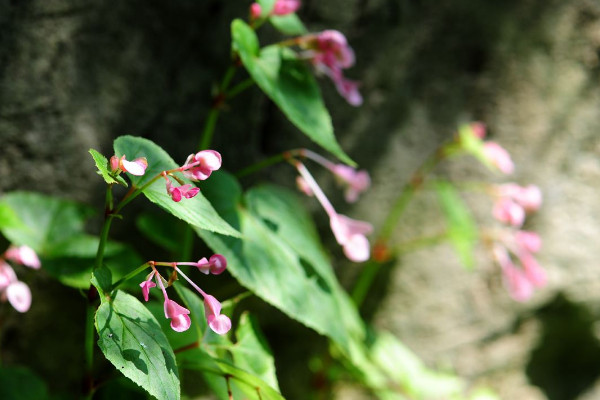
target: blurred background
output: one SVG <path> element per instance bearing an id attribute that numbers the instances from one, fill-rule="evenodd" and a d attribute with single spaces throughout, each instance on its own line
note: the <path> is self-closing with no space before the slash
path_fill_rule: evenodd
<path id="1" fill-rule="evenodd" d="M 332 195 L 341 212 L 380 227 L 393 201 L 413 172 L 461 123 L 478 120 L 487 124 L 489 137 L 509 149 L 517 168 L 510 181 L 539 185 L 545 195 L 543 207 L 525 226 L 540 233 L 545 243 L 538 259 L 549 273 L 549 284 L 527 303 L 514 302 L 503 287 L 500 272 L 484 249 L 477 253 L 477 269 L 467 272 L 447 244 L 407 253 L 386 268 L 366 302 L 362 314 L 377 326 L 392 331 L 430 366 L 452 371 L 472 382 L 490 385 L 505 399 L 600 399 L 600 244 L 600 157 L 600 3 L 596 0 L 507 0 L 502 2 L 469 0 L 304 0 L 299 15 L 310 30 L 337 29 L 346 35 L 357 56 L 357 65 L 346 74 L 360 82 L 365 102 L 359 109 L 348 105 L 326 78 L 319 81 L 342 148 L 372 175 L 373 188 L 353 206 L 342 206 L 341 195 Z M 101 209 L 104 189 L 88 153 L 90 146 L 110 156 L 113 138 L 127 133 L 156 141 L 181 163 L 197 146 L 215 86 L 231 61 L 229 25 L 233 18 L 247 18 L 250 2 L 211 0 L 132 0 L 125 2 L 102 0 L 0 0 L 0 192 L 32 190 L 87 202 Z M 26 364 L 48 382 L 52 391 L 77 391 L 83 356 L 71 347 L 83 338 L 84 301 L 76 290 L 64 288 L 41 273 L 27 277 L 35 299 L 30 313 L 18 315 L 2 304 L 3 328 L 0 347 L 3 365 Z M 275 153 L 304 146 L 316 149 L 256 87 L 227 102 L 216 128 L 213 148 L 222 152 L 226 169 L 234 171 Z M 247 306 L 265 310 L 261 322 L 275 355 L 282 393 L 290 399 L 307 398 L 321 382 L 310 369 L 311 357 L 327 346 L 326 340 L 258 301 Z M 416 197 L 395 236 L 398 242 L 438 231 L 440 212 L 428 192 Z M 442 164 L 435 173 L 455 179 L 504 181 L 469 160 Z M 330 244 L 337 274 L 344 285 L 351 285 L 361 266 L 344 262 L 321 212 L 314 212 L 325 242 Z M 274 167 L 243 181 L 246 186 L 266 179 L 293 188 L 294 170 Z M 370 394 L 342 381 L 331 388 L 330 397 L 340 399 L 368 399 Z M 486 196 L 469 196 L 468 202 L 484 225 L 491 206 Z M 282 39 L 271 27 L 260 31 L 262 45 Z M 80 311 L 59 312 L 66 305 L 81 304 Z M 334 181 L 324 174 L 320 178 L 326 187 Z M 307 342 L 313 343 L 314 351 L 306 352 Z M 48 325 L 47 312 L 56 316 Z M 319 210 L 309 198 L 306 205 Z"/>

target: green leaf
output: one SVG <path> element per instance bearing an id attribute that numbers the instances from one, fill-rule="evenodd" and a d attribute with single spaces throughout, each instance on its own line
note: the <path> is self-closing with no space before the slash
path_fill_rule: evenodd
<path id="1" fill-rule="evenodd" d="M 144 212 L 140 214 L 136 220 L 136 226 L 141 233 L 157 245 L 177 255 L 181 250 L 182 244 L 184 241 L 185 223 L 169 214 L 155 211 L 156 212 Z"/>
<path id="2" fill-rule="evenodd" d="M 251 373 L 270 385 L 273 388 L 279 390 L 275 369 L 274 359 L 265 338 L 261 332 L 256 319 L 246 312 L 241 317 L 236 333 L 237 342 L 230 350 L 233 356 L 235 366 Z"/>
<path id="3" fill-rule="evenodd" d="M 178 354 L 178 361 L 181 367 L 185 369 L 196 370 L 202 372 L 206 375 L 213 375 L 216 377 L 223 377 L 220 379 L 221 385 L 214 387 L 219 398 L 228 398 L 226 389 L 225 376 L 228 375 L 230 380 L 233 392 L 233 398 L 241 398 L 253 400 L 284 400 L 284 398 L 274 389 L 259 378 L 239 368 L 224 360 L 213 358 L 201 349 L 194 349 Z"/>
<path id="4" fill-rule="evenodd" d="M 278 308 L 288 315 L 332 339 L 346 352 L 350 351 L 350 341 L 363 335 L 362 325 L 355 308 L 337 282 L 318 239 L 315 228 L 297 196 L 275 186 L 263 186 L 249 191 L 244 198 L 248 208 L 237 205 L 237 216 L 243 236 L 243 240 L 197 230 L 197 232 L 215 252 L 222 254 L 228 259 L 228 271 L 242 284 L 264 300 Z M 233 178 L 222 175 L 210 184 L 218 187 L 230 185 L 229 181 Z"/>
<path id="5" fill-rule="evenodd" d="M 310 70 L 304 61 L 298 60 L 295 53 L 290 49 L 275 45 L 270 46 L 260 49 L 258 39 L 255 32 L 244 22 L 238 19 L 232 22 L 232 34 L 234 50 L 238 52 L 242 61 L 248 72 L 257 84 L 265 93 L 282 111 L 294 125 L 315 142 L 333 154 L 346 163 L 352 165 L 356 165 L 341 149 L 335 138 L 331 118 L 323 102 L 319 88 Z"/>
<path id="6" fill-rule="evenodd" d="M 116 291 L 114 296 L 110 301 L 102 297 L 102 302 L 96 314 L 95 323 L 99 338 L 98 344 L 104 355 L 118 370 L 153 396 L 159 399 L 180 399 L 180 386 L 177 367 L 174 354 L 164 334 L 155 318 L 141 302 L 134 297 L 122 291 Z"/>
<path id="7" fill-rule="evenodd" d="M 205 197 L 200 193 L 192 199 L 184 199 L 178 203 L 174 202 L 166 192 L 164 179 L 160 178 L 144 189 L 143 193 L 150 201 L 158 205 L 176 217 L 198 228 L 236 237 L 240 234 L 224 221 L 217 213 Z M 177 168 L 178 166 L 164 150 L 151 141 L 143 138 L 130 136 L 121 136 L 114 141 L 114 148 L 117 156 L 125 155 L 129 159 L 140 157 L 146 157 L 149 165 L 144 176 L 130 176 L 131 181 L 134 186 L 140 187 L 147 183 L 163 171 Z M 182 177 L 186 184 L 192 182 Z"/>
<path id="8" fill-rule="evenodd" d="M 30 370 L 24 367 L 0 367 L 0 399 L 40 400 L 49 399 L 47 388 L 44 382 Z"/>
<path id="9" fill-rule="evenodd" d="M 468 268 L 472 268 L 474 264 L 473 252 L 477 241 L 477 226 L 471 214 L 454 187 L 454 186 L 447 182 L 437 182 L 436 189 L 441 207 L 447 222 L 447 234 L 450 241 L 454 247 L 463 264 Z"/>
<path id="10" fill-rule="evenodd" d="M 119 175 L 113 176 L 108 168 L 108 159 L 97 151 L 93 149 L 89 149 L 89 153 L 91 154 L 98 169 L 98 174 L 101 175 L 107 184 L 112 184 L 116 183 L 124 185 L 126 187 L 128 186 L 126 181 Z"/>
<path id="11" fill-rule="evenodd" d="M 298 16 L 294 13 L 283 16 L 271 16 L 270 19 L 271 24 L 278 30 L 284 34 L 289 35 L 302 35 L 307 33 L 308 31 Z"/>
<path id="12" fill-rule="evenodd" d="M 12 192 L 3 196 L 2 203 L 9 207 L 22 223 L 17 226 L 0 226 L 1 231 L 8 240 L 17 245 L 28 245 L 41 255 L 51 254 L 56 251 L 64 241 L 72 239 L 76 235 L 82 234 L 86 219 L 93 214 L 93 210 L 89 207 L 73 202 L 32 192 Z"/>
<path id="13" fill-rule="evenodd" d="M 7 228 L 23 228 L 23 224 L 13 209 L 9 205 L 2 201 L 0 201 L 0 229 Z"/>
<path id="14" fill-rule="evenodd" d="M 91 282 L 98 291 L 103 298 L 105 293 L 110 291 L 112 284 L 112 275 L 110 270 L 106 266 L 102 266 L 96 269 L 92 274 Z"/>

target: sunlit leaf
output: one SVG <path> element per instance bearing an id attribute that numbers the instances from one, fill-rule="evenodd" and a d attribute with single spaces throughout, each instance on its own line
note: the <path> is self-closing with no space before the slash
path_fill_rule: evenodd
<path id="1" fill-rule="evenodd" d="M 151 202 L 155 203 L 173 215 L 198 228 L 212 231 L 231 236 L 239 236 L 238 232 L 225 222 L 217 213 L 201 192 L 192 199 L 184 199 L 176 204 L 166 192 L 164 179 L 160 178 L 145 189 L 143 193 Z M 151 141 L 143 138 L 130 136 L 121 136 L 114 141 L 114 148 L 117 156 L 125 155 L 129 159 L 134 159 L 140 157 L 146 157 L 148 164 L 145 175 L 141 176 L 129 176 L 133 185 L 140 187 L 147 183 L 163 171 L 177 168 L 178 166 L 164 150 Z M 191 182 L 181 176 L 182 180 L 187 184 Z M 204 183 L 200 183 L 201 188 Z"/>
<path id="2" fill-rule="evenodd" d="M 102 302 L 96 314 L 95 323 L 99 338 L 98 344 L 103 353 L 116 369 L 158 399 L 180 399 L 180 385 L 177 367 L 174 354 L 164 334 L 155 318 L 141 302 L 134 297 L 122 291 L 116 291 L 112 299 L 102 298 Z"/>
<path id="3" fill-rule="evenodd" d="M 107 184 L 112 184 L 116 183 L 124 185 L 126 187 L 128 186 L 126 181 L 119 175 L 113 177 L 108 168 L 108 159 L 94 149 L 90 149 L 89 152 L 91 154 L 98 169 L 98 174 L 101 175 Z"/>
<path id="4" fill-rule="evenodd" d="M 343 152 L 335 138 L 330 115 L 323 102 L 318 85 L 306 63 L 298 59 L 291 49 L 275 45 L 270 46 L 260 49 L 258 39 L 255 32 L 244 22 L 238 19 L 232 22 L 232 34 L 234 50 L 238 52 L 242 61 L 248 72 L 257 84 L 282 111 L 292 123 L 311 139 L 346 163 L 354 165 L 353 161 Z"/>

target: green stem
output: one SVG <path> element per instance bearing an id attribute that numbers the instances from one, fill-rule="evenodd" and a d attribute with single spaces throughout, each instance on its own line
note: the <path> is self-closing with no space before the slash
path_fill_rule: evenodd
<path id="1" fill-rule="evenodd" d="M 150 263 L 146 262 L 117 281 L 113 284 L 112 284 L 110 292 L 114 290 L 124 282 L 134 277 L 144 270 L 147 269 Z"/>
<path id="2" fill-rule="evenodd" d="M 351 296 L 355 304 L 360 308 L 376 276 L 380 269 L 381 265 L 376 262 L 371 261 L 365 264 L 356 283 L 352 291 Z"/>
<path id="3" fill-rule="evenodd" d="M 249 166 L 235 173 L 236 178 L 241 178 L 254 173 L 260 170 L 283 161 L 287 159 L 286 153 L 281 153 L 263 160 L 259 162 Z"/>
<path id="4" fill-rule="evenodd" d="M 199 147 L 201 149 L 208 149 L 212 141 L 213 134 L 220 111 L 219 106 L 213 106 L 210 111 L 208 115 L 202 135 L 201 140 Z"/>
<path id="5" fill-rule="evenodd" d="M 244 81 L 241 82 L 236 85 L 226 93 L 226 97 L 227 99 L 231 99 L 233 98 L 245 90 L 253 86 L 255 82 L 252 78 L 249 78 Z"/>

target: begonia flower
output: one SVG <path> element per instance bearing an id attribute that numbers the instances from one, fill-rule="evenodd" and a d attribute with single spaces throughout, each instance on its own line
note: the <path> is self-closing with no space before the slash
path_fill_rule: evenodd
<path id="1" fill-rule="evenodd" d="M 156 287 L 156 285 L 152 280 L 152 279 L 155 274 L 154 270 L 152 273 L 150 273 L 146 280 L 141 283 L 140 284 L 140 288 L 141 287 L 144 299 L 147 302 L 149 299 L 149 292 L 151 288 Z"/>
<path id="2" fill-rule="evenodd" d="M 338 179 L 341 182 L 346 185 L 345 196 L 345 200 L 350 203 L 355 202 L 358 198 L 359 194 L 368 189 L 371 183 L 370 177 L 367 171 L 363 170 L 358 171 L 354 168 L 343 164 L 336 164 L 330 169 Z"/>
<path id="3" fill-rule="evenodd" d="M 30 289 L 29 289 L 28 285 L 23 282 L 19 281 L 15 281 L 10 284 L 5 290 L 4 295 L 13 307 L 16 310 L 21 313 L 28 311 L 31 305 L 32 298 Z"/>
<path id="4" fill-rule="evenodd" d="M 219 254 L 215 254 L 208 259 L 208 260 L 204 257 L 200 259 L 197 263 L 192 263 L 182 262 L 176 264 L 181 265 L 195 265 L 199 270 L 201 272 L 207 275 L 210 273 L 214 275 L 219 275 L 225 270 L 227 266 L 227 262 L 225 257 Z"/>
<path id="5" fill-rule="evenodd" d="M 166 318 L 171 319 L 170 325 L 173 330 L 179 332 L 185 331 L 189 328 L 191 324 L 191 320 L 189 316 L 190 312 L 189 310 L 176 303 L 175 301 L 166 298 L 164 304 L 164 310 Z"/>
<path id="6" fill-rule="evenodd" d="M 301 4 L 301 0 L 276 0 L 271 13 L 272 15 L 281 16 L 290 14 L 296 12 L 300 8 Z"/>
<path id="7" fill-rule="evenodd" d="M 469 126 L 474 136 L 480 139 L 481 139 L 485 138 L 486 134 L 486 126 L 484 123 L 475 121 L 469 124 Z"/>
<path id="8" fill-rule="evenodd" d="M 355 81 L 340 76 L 340 77 L 332 79 L 335 85 L 338 92 L 350 105 L 355 106 L 360 106 L 363 102 L 363 98 L 359 90 L 359 83 Z"/>
<path id="9" fill-rule="evenodd" d="M 17 247 L 15 246 L 11 246 L 6 250 L 5 255 L 6 258 L 17 263 L 34 269 L 38 269 L 41 267 L 41 263 L 37 255 L 33 249 L 25 245 Z"/>
<path id="10" fill-rule="evenodd" d="M 524 273 L 526 277 L 533 286 L 538 287 L 542 287 L 546 285 L 547 281 L 547 275 L 545 270 L 540 266 L 535 258 L 531 253 L 527 252 L 523 252 L 519 254 L 519 260 L 524 269 Z"/>
<path id="11" fill-rule="evenodd" d="M 524 231 L 520 230 L 515 233 L 515 242 L 519 249 L 530 252 L 535 253 L 539 251 L 541 247 L 541 238 L 537 233 L 528 231 Z"/>
<path id="12" fill-rule="evenodd" d="M 351 261 L 360 262 L 368 260 L 370 256 L 370 246 L 368 240 L 365 235 L 371 233 L 373 228 L 371 224 L 367 222 L 352 219 L 341 214 L 337 214 L 330 218 L 330 225 L 338 244 L 342 245 L 344 253 Z"/>
<path id="13" fill-rule="evenodd" d="M 146 170 L 148 166 L 148 163 L 145 157 L 139 157 L 132 161 L 127 161 L 125 154 L 119 159 L 115 156 L 111 157 L 110 162 L 111 168 L 113 172 L 119 170 L 124 171 L 136 176 L 140 176 L 144 175 Z"/>
<path id="14" fill-rule="evenodd" d="M 193 198 L 199 193 L 200 189 L 190 184 L 186 184 L 181 186 L 173 186 L 170 180 L 167 179 L 166 188 L 167 192 L 171 197 L 174 202 L 179 202 L 183 198 Z"/>
<path id="15" fill-rule="evenodd" d="M 521 206 L 512 200 L 508 198 L 500 198 L 495 202 L 492 213 L 495 218 L 499 221 L 513 226 L 520 227 L 523 223 L 525 219 L 525 211 L 522 206 Z"/>
<path id="16" fill-rule="evenodd" d="M 209 327 L 216 333 L 222 335 L 228 332 L 231 328 L 231 322 L 230 318 L 223 314 L 220 314 L 221 309 L 221 305 L 219 301 L 211 295 L 205 293 L 204 300 L 205 314 Z"/>
<path id="17" fill-rule="evenodd" d="M 505 174 L 511 174 L 514 170 L 514 165 L 511 158 L 509 153 L 501 146 L 495 142 L 488 141 L 483 143 L 483 149 L 484 155 L 489 162 L 501 172 Z"/>
<path id="18" fill-rule="evenodd" d="M 0 292 L 4 291 L 10 284 L 18 280 L 16 275 L 13 269 L 9 264 L 2 260 L 0 260 Z"/>
<path id="19" fill-rule="evenodd" d="M 183 168 L 182 173 L 188 178 L 192 180 L 206 180 L 210 176 L 212 172 L 217 170 L 221 167 L 222 159 L 219 152 L 212 150 L 204 150 L 194 154 L 190 154 L 187 159 L 182 168 Z"/>
<path id="20" fill-rule="evenodd" d="M 510 295 L 516 300 L 522 302 L 528 300 L 533 294 L 533 286 L 523 271 L 514 266 L 508 266 L 502 269 L 505 280 Z"/>
<path id="21" fill-rule="evenodd" d="M 540 207 L 542 203 L 542 193 L 539 187 L 535 185 L 521 186 L 514 183 L 507 183 L 498 186 L 498 191 L 501 196 L 509 197 L 521 206 L 528 212 L 537 211 Z"/>

